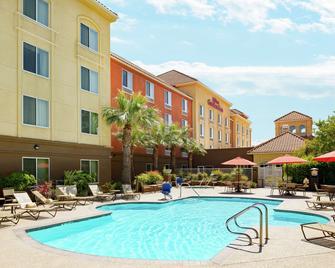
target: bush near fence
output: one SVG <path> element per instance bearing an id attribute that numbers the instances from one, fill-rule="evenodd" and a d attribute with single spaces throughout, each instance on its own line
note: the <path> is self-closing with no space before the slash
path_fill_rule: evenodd
<path id="1" fill-rule="evenodd" d="M 321 163 L 309 162 L 311 163 L 303 164 L 289 165 L 288 170 L 288 176 L 292 176 L 292 181 L 298 183 L 302 183 L 303 179 L 307 177 L 308 178 L 312 177 L 311 176 L 311 168 L 318 168 L 319 170 L 319 182 L 322 184 L 335 184 L 335 163 Z"/>

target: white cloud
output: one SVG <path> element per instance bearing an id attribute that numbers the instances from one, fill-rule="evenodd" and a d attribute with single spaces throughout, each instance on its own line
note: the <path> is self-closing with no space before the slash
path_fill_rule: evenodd
<path id="1" fill-rule="evenodd" d="M 124 31 L 128 31 L 132 30 L 137 26 L 138 22 L 135 18 L 133 18 L 123 13 L 118 13 L 119 18 L 116 22 L 116 23 L 111 24 L 111 27 L 117 27 L 119 30 Z"/>
<path id="2" fill-rule="evenodd" d="M 311 65 L 287 67 L 277 66 L 246 66 L 224 67 L 212 66 L 199 62 L 171 61 L 156 65 L 148 65 L 141 62 L 135 62 L 139 65 L 155 74 L 159 74 L 172 69 L 175 69 L 195 77 L 204 82 L 220 93 L 224 96 L 235 95 L 251 95 L 274 96 L 289 96 L 303 99 L 307 99 L 335 97 L 335 57 L 329 57 L 321 62 Z"/>
<path id="3" fill-rule="evenodd" d="M 123 7 L 126 6 L 126 1 L 124 0 L 104 0 L 107 4 L 119 6 Z"/>
<path id="4" fill-rule="evenodd" d="M 130 42 L 128 41 L 115 36 L 111 36 L 110 41 L 111 43 L 120 44 L 129 44 Z"/>
<path id="5" fill-rule="evenodd" d="M 234 22 L 238 22 L 248 27 L 250 31 L 266 31 L 274 33 L 283 33 L 289 31 L 294 31 L 303 32 L 310 31 L 335 32 L 335 0 L 163 0 L 146 0 L 148 4 L 152 5 L 159 13 L 180 15 L 184 16 L 189 15 L 203 19 L 209 18 L 220 21 L 226 24 Z M 295 22 L 295 9 L 299 9 L 305 12 L 310 12 L 314 15 L 306 22 Z M 274 11 L 287 11 L 279 17 L 273 15 Z"/>

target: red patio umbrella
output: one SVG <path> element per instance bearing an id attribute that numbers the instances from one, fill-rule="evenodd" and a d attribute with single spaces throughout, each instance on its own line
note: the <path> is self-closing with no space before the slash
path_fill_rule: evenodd
<path id="1" fill-rule="evenodd" d="M 236 191 L 239 192 L 240 192 L 240 172 L 239 167 L 244 166 L 254 166 L 257 164 L 246 159 L 239 157 L 237 157 L 235 158 L 225 162 L 221 163 L 223 165 L 232 166 L 236 166 L 238 167 L 237 178 L 237 187 Z"/>
<path id="2" fill-rule="evenodd" d="M 275 165 L 282 165 L 286 164 L 286 171 L 288 171 L 288 164 L 301 164 L 309 162 L 301 158 L 293 156 L 286 154 L 287 155 L 281 156 L 270 161 L 266 164 Z"/>
<path id="3" fill-rule="evenodd" d="M 335 151 L 333 151 L 328 153 L 327 153 L 323 155 L 316 157 L 313 159 L 319 162 L 335 162 Z"/>

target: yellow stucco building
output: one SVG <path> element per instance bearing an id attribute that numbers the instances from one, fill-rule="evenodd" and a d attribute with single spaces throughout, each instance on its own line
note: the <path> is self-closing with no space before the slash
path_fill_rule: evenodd
<path id="1" fill-rule="evenodd" d="M 214 149 L 229 148 L 234 146 L 233 142 L 236 138 L 231 135 L 231 109 L 232 104 L 220 95 L 198 80 L 175 70 L 171 70 L 158 76 L 160 78 L 193 98 L 193 134 L 196 140 L 203 144 L 206 149 Z M 250 130 L 250 121 L 244 118 L 235 120 L 241 122 L 241 132 L 242 130 L 242 126 L 249 124 L 245 129 Z M 251 138 L 251 132 L 250 134 L 250 140 Z"/>
<path id="2" fill-rule="evenodd" d="M 101 116 L 101 108 L 110 104 L 110 69 L 109 65 L 110 43 L 110 24 L 117 19 L 117 15 L 95 0 L 13 0 L 0 2 L 1 45 L 0 60 L 0 175 L 5 175 L 13 171 L 26 170 L 36 175 L 40 181 L 48 178 L 57 179 L 62 177 L 64 169 L 80 169 L 97 174 L 99 178 L 110 179 L 110 127 L 103 122 Z"/>
<path id="3" fill-rule="evenodd" d="M 230 118 L 231 124 L 231 143 L 232 147 L 251 147 L 252 145 L 252 135 L 251 122 L 246 114 L 236 109 L 231 109 L 231 114 Z"/>

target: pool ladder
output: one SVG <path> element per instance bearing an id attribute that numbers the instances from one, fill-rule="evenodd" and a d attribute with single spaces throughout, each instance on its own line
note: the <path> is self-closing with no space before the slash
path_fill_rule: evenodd
<path id="1" fill-rule="evenodd" d="M 183 183 L 179 186 L 180 188 L 180 194 L 179 198 L 183 197 L 182 196 L 182 186 L 187 186 L 192 189 L 197 196 L 201 196 L 200 195 L 189 183 Z"/>
<path id="2" fill-rule="evenodd" d="M 254 232 L 255 233 L 255 237 L 253 238 L 259 239 L 259 248 L 261 252 L 262 247 L 267 243 L 269 239 L 268 224 L 268 209 L 266 205 L 262 203 L 254 203 L 254 204 L 246 208 L 235 214 L 228 219 L 227 220 L 225 224 L 227 229 L 230 233 L 244 236 L 248 238 L 249 244 L 250 245 L 254 244 L 252 239 L 253 239 L 249 234 L 242 232 L 233 231 L 230 227 L 229 223 L 234 220 L 235 225 L 239 228 L 245 230 L 250 230 Z M 258 231 L 256 228 L 241 226 L 237 221 L 237 219 L 248 211 L 252 210 L 253 209 L 259 212 L 259 226 Z M 263 238 L 263 225 L 265 222 L 265 241 Z M 265 210 L 265 215 L 263 212 L 261 208 L 259 207 L 263 207 Z"/>

